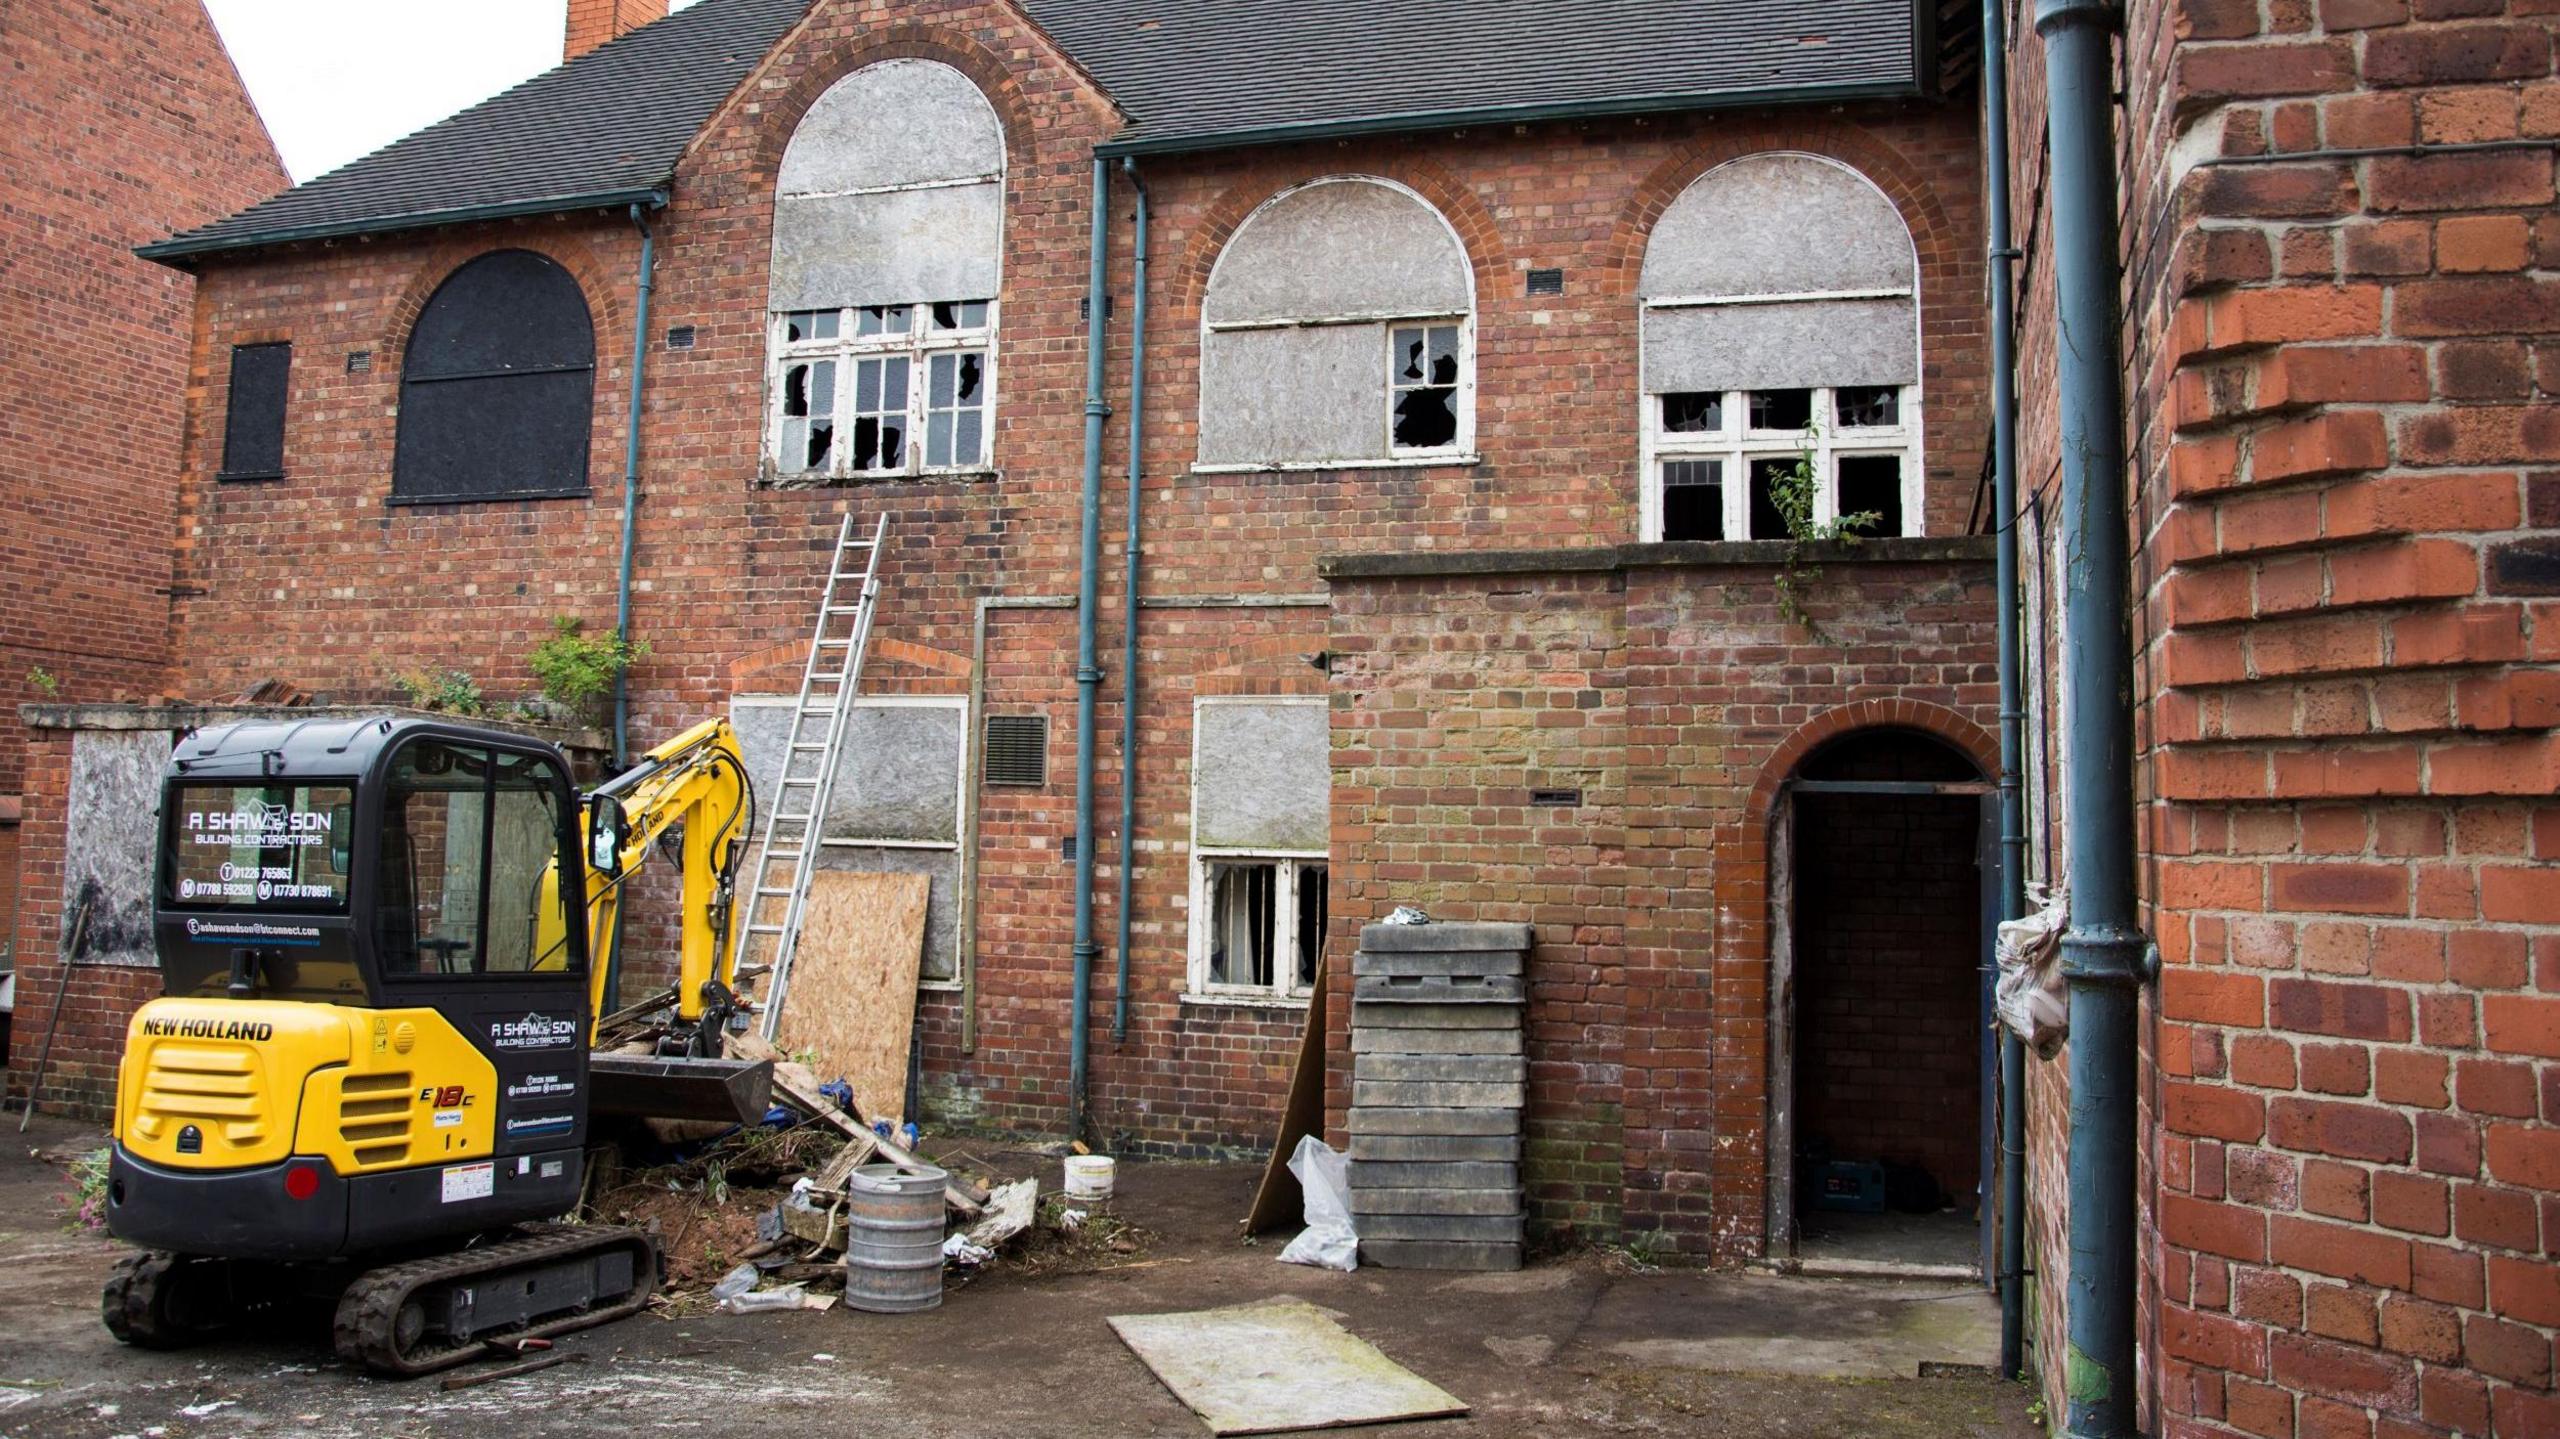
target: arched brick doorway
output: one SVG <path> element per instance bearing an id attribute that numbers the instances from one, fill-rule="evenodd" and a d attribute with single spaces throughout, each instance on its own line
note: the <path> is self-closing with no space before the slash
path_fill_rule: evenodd
<path id="1" fill-rule="evenodd" d="M 1982 1268 L 1980 1214 L 1991 1176 L 1985 941 L 1989 785 L 1978 763 L 1949 741 L 1917 728 L 1883 725 L 1838 734 L 1803 756 L 1772 800 L 1770 1247 L 1773 1256 L 1815 1269 L 1967 1274 Z"/>

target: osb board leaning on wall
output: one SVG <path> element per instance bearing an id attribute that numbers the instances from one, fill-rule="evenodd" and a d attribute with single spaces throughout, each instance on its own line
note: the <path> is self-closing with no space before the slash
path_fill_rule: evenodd
<path id="1" fill-rule="evenodd" d="M 812 1053 L 811 1066 L 822 1079 L 843 1078 L 850 1082 L 862 1117 L 903 1122 L 906 1081 L 930 885 L 927 875 L 824 871 L 813 874 L 778 1024 L 779 1047 L 790 1054 Z"/>

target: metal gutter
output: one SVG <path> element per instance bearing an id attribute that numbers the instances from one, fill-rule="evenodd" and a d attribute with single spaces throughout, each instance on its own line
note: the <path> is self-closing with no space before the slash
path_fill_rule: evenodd
<path id="1" fill-rule="evenodd" d="M 669 201 L 668 191 L 662 186 L 630 188 L 347 221 L 288 227 L 219 239 L 193 240 L 174 238 L 136 247 L 133 252 L 140 258 L 168 264 L 193 257 L 238 252 L 314 240 L 390 234 L 485 221 L 594 209 L 620 209 L 631 205 L 661 210 Z"/>
<path id="2" fill-rule="evenodd" d="M 1140 498 L 1142 477 L 1146 312 L 1149 277 L 1150 198 L 1133 158 L 1123 157 L 1119 166 L 1133 188 L 1135 198 L 1128 435 L 1124 595 L 1123 709 L 1120 755 L 1121 791 L 1116 922 L 1116 963 L 1113 1032 L 1114 1045 L 1125 1042 L 1129 1022 L 1139 685 Z"/>
<path id="3" fill-rule="evenodd" d="M 1909 81 L 1848 86 L 1778 87 L 1761 90 L 1694 92 L 1375 115 L 1337 120 L 1266 126 L 1155 139 L 1142 137 L 1097 144 L 1095 155 L 1110 158 L 1183 154 L 1275 144 L 1554 120 L 1610 118 L 1692 111 L 1890 99 L 1927 99 L 1927 87 Z"/>
<path id="4" fill-rule="evenodd" d="M 1069 1094 L 1069 1138 L 1081 1138 L 1085 1121 L 1092 968 L 1098 950 L 1093 937 L 1095 726 L 1101 671 L 1098 665 L 1096 625 L 1098 603 L 1100 479 L 1109 406 L 1104 393 L 1106 374 L 1107 250 L 1110 165 L 1097 151 L 1092 161 L 1087 305 L 1087 371 L 1077 616 L 1078 627 L 1074 901 Z"/>
<path id="5" fill-rule="evenodd" d="M 2036 21 L 2046 60 L 2063 517 L 2064 707 L 2072 719 L 2063 737 L 2071 920 L 2059 947 L 2069 994 L 2068 1278 L 2063 1431 L 2074 1439 L 2130 1439 L 2137 1431 L 2137 1263 L 2138 1025 L 2147 945 L 2139 928 L 2133 783 L 2131 579 L 2119 298 L 2120 273 L 2112 47 L 2124 20 L 2115 0 L 2037 0 Z"/>
<path id="6" fill-rule="evenodd" d="M 2004 921 L 2024 914 L 2023 720 L 2017 476 L 2016 469 L 2013 242 L 2009 192 L 2010 144 L 2007 98 L 2006 0 L 1982 0 L 1982 70 L 1992 398 L 1999 745 L 1997 820 L 1999 830 L 1998 915 Z M 2022 1038 L 2002 1024 L 1999 1043 L 1999 1167 L 1997 1282 L 2000 1316 L 1999 1371 L 2003 1378 L 2024 1377 L 2025 1050 Z M 1993 969 L 1996 974 L 1996 938 L 1988 936 Z"/>

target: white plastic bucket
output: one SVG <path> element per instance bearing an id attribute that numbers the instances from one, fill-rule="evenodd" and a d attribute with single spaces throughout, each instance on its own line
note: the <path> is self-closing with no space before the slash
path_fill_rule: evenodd
<path id="1" fill-rule="evenodd" d="M 1064 1162 L 1065 1194 L 1070 1201 L 1081 1201 L 1099 1204 L 1109 1202 L 1113 1194 L 1116 1164 L 1112 1156 L 1076 1155 L 1067 1157 Z"/>

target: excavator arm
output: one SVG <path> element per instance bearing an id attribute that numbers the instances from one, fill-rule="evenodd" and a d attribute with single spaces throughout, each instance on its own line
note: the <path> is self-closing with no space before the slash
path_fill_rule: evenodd
<path id="1" fill-rule="evenodd" d="M 589 917 L 591 1007 L 600 1019 L 626 890 L 669 831 L 681 825 L 677 1015 L 684 1024 L 699 1024 L 709 1003 L 718 1004 L 735 977 L 725 973 L 739 839 L 746 834 L 752 789 L 734 731 L 726 719 L 709 719 L 648 751 L 628 770 L 583 797 L 581 832 L 585 837 L 581 880 Z M 559 907 L 546 903 L 540 912 L 557 916 Z M 556 872 L 546 883 L 556 889 Z"/>

